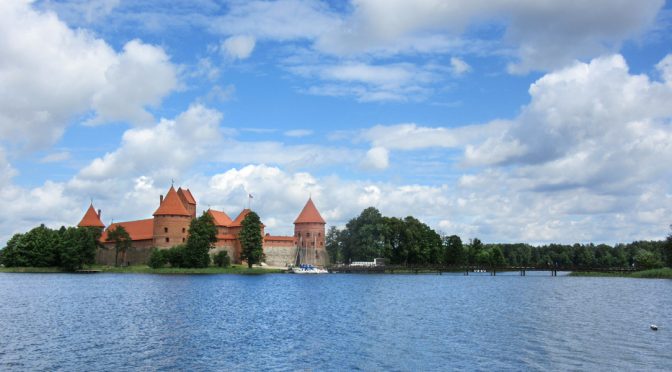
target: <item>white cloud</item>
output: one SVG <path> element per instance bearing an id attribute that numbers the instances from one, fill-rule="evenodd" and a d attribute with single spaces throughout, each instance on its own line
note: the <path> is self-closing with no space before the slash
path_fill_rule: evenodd
<path id="1" fill-rule="evenodd" d="M 220 113 L 200 105 L 191 105 L 189 109 L 173 120 L 163 119 L 154 127 L 129 129 L 124 133 L 121 146 L 113 152 L 107 154 L 101 158 L 96 158 L 78 174 L 74 181 L 86 183 L 89 181 L 99 183 L 104 180 L 112 180 L 120 177 L 149 176 L 162 182 L 169 180 L 186 171 L 199 157 L 209 153 L 211 146 L 219 142 L 221 138 L 219 125 L 222 117 Z"/>
<path id="2" fill-rule="evenodd" d="M 247 59 L 251 54 L 255 48 L 256 40 L 253 36 L 245 35 L 239 35 L 235 36 L 232 36 L 223 41 L 221 45 L 221 49 L 224 54 L 228 57 L 234 59 Z"/>
<path id="3" fill-rule="evenodd" d="M 110 66 L 106 72 L 107 83 L 93 96 L 92 105 L 99 116 L 90 122 L 97 123 L 103 121 L 125 121 L 145 125 L 152 123 L 153 119 L 152 115 L 145 111 L 144 107 L 158 105 L 163 97 L 172 91 L 177 87 L 177 69 L 170 63 L 169 58 L 161 48 L 145 44 L 138 40 L 132 40 L 126 44 L 116 63 Z"/>
<path id="4" fill-rule="evenodd" d="M 451 67 L 453 74 L 458 75 L 462 75 L 471 71 L 472 69 L 470 65 L 463 60 L 459 58 L 455 57 L 451 57 L 450 64 L 451 62 Z"/>
<path id="5" fill-rule="evenodd" d="M 381 170 L 386 169 L 389 165 L 389 153 L 387 149 L 383 147 L 373 147 L 367 152 L 362 164 L 365 168 L 372 169 Z"/>
<path id="6" fill-rule="evenodd" d="M 132 41 L 127 44 L 123 53 L 117 54 L 108 44 L 82 29 L 72 30 L 52 13 L 44 13 L 33 10 L 29 2 L 11 0 L 0 2 L 0 61 L 0 94 L 3 98 L 0 102 L 0 136 L 6 141 L 33 149 L 43 148 L 56 142 L 73 119 L 94 109 L 101 120 L 139 119 L 148 120 L 144 106 L 158 103 L 175 85 L 175 68 L 168 62 L 164 52 L 159 48 Z"/>
<path id="7" fill-rule="evenodd" d="M 664 82 L 671 86 L 672 82 L 672 54 L 667 54 L 656 66 L 657 70 L 659 71 Z"/>
<path id="8" fill-rule="evenodd" d="M 296 130 L 291 130 L 284 132 L 284 135 L 290 137 L 304 137 L 309 136 L 313 134 L 313 130 L 303 129 L 294 129 Z"/>

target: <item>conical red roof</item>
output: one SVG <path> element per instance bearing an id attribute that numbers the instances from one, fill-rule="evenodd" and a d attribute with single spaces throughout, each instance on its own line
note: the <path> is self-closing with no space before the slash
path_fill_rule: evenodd
<path id="1" fill-rule="evenodd" d="M 326 224 L 325 220 L 321 216 L 319 212 L 315 206 L 311 197 L 309 199 L 301 212 L 294 222 L 294 224 L 301 223 L 319 223 Z"/>
<path id="2" fill-rule="evenodd" d="M 91 203 L 88 209 L 82 219 L 77 226 L 80 227 L 101 227 L 101 228 L 105 226 L 100 219 L 98 214 Z"/>
<path id="3" fill-rule="evenodd" d="M 154 212 L 153 216 L 162 215 L 171 215 L 192 216 L 186 209 L 180 198 L 172 185 L 166 196 L 161 204 L 158 209 Z"/>

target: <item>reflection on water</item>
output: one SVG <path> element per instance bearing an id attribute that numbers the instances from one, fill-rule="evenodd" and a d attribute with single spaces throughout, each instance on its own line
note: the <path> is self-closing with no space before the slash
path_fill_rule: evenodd
<path id="1" fill-rule="evenodd" d="M 263 369 L 363 370 L 530 369 L 612 369 L 672 369 L 672 280 L 656 280 L 504 275 L 500 276 L 424 275 L 340 275 L 314 276 L 273 275 L 253 276 L 219 275 L 185 276 L 110 274 L 80 275 L 57 274 L 0 274 L 0 370 L 49 370 L 180 369 L 184 370 Z M 648 329 L 651 322 L 661 327 L 657 333 Z"/>

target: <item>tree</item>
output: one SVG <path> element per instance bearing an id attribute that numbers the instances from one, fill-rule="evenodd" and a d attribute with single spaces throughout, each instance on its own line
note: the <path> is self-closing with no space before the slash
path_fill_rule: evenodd
<path id="1" fill-rule="evenodd" d="M 663 266 L 663 265 L 659 258 L 652 252 L 648 251 L 644 249 L 640 249 L 635 256 L 635 264 L 638 269 L 648 269 L 659 268 Z"/>
<path id="2" fill-rule="evenodd" d="M 241 224 L 242 226 L 239 236 L 241 247 L 241 259 L 246 260 L 249 268 L 254 264 L 260 263 L 263 258 L 263 238 L 261 234 L 261 222 L 259 217 L 255 212 L 251 211 L 245 216 Z"/>
<path id="3" fill-rule="evenodd" d="M 444 241 L 444 264 L 449 265 L 459 265 L 464 264 L 465 258 L 463 244 L 460 237 L 456 235 L 452 235 L 445 238 Z"/>
<path id="4" fill-rule="evenodd" d="M 125 262 L 125 256 L 127 249 L 131 247 L 132 241 L 130 236 L 126 230 L 122 225 L 116 225 L 115 229 L 110 229 L 106 240 L 109 242 L 114 242 L 115 248 L 115 266 L 118 266 L 118 256 L 121 251 L 122 253 L 122 262 Z"/>
<path id="5" fill-rule="evenodd" d="M 331 226 L 327 232 L 325 238 L 325 247 L 327 252 L 329 256 L 329 262 L 334 263 L 341 262 L 342 256 L 342 237 L 341 230 L 338 230 L 335 226 Z"/>
<path id="6" fill-rule="evenodd" d="M 86 264 L 92 264 L 95 259 L 95 253 L 99 246 L 99 241 L 101 232 L 100 229 L 92 227 L 71 227 L 59 230 L 59 238 L 58 249 L 60 253 L 60 266 L 67 271 L 74 271 L 82 268 Z"/>
<path id="7" fill-rule="evenodd" d="M 190 224 L 188 236 L 184 252 L 184 263 L 185 267 L 203 268 L 208 266 L 210 262 L 210 258 L 209 251 L 214 248 L 214 244 L 217 240 L 217 230 L 212 217 L 209 213 L 204 212 L 201 216 L 192 220 Z"/>
<path id="8" fill-rule="evenodd" d="M 148 266 L 155 269 L 160 268 L 164 266 L 168 263 L 168 253 L 167 255 L 168 250 L 163 250 L 156 248 L 152 248 L 152 249 L 148 263 Z"/>
<path id="9" fill-rule="evenodd" d="M 672 231 L 668 236 L 665 243 L 665 254 L 666 260 L 665 260 L 667 267 L 672 268 Z M 670 225 L 671 231 L 672 229 L 672 225 Z"/>
<path id="10" fill-rule="evenodd" d="M 468 248 L 468 260 L 469 264 L 473 265 L 474 264 L 479 263 L 477 257 L 484 249 L 482 242 L 477 238 L 474 238 Z M 481 261 L 488 255 L 486 254 L 481 254 Z"/>
<path id="11" fill-rule="evenodd" d="M 491 265 L 497 267 L 502 267 L 506 265 L 506 261 L 503 253 L 500 247 L 496 246 L 491 248 L 490 253 L 491 257 Z"/>

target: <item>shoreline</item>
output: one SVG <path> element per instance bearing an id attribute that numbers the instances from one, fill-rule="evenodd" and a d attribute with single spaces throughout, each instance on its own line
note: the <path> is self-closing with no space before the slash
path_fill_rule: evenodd
<path id="1" fill-rule="evenodd" d="M 122 267 L 95 265 L 84 267 L 80 272 L 63 271 L 58 267 L 0 267 L 0 273 L 67 273 L 74 274 L 109 273 L 132 274 L 176 275 L 205 275 L 228 274 L 255 275 L 285 273 L 285 269 L 273 268 L 254 267 L 250 269 L 242 265 L 233 265 L 225 268 L 212 266 L 205 268 L 172 268 L 168 267 L 153 269 L 146 265 L 138 265 Z"/>
<path id="2" fill-rule="evenodd" d="M 576 271 L 572 272 L 567 276 L 578 277 L 612 277 L 631 278 L 654 279 L 672 279 L 672 268 L 666 268 L 645 270 L 628 273 L 610 273 L 606 272 Z"/>

